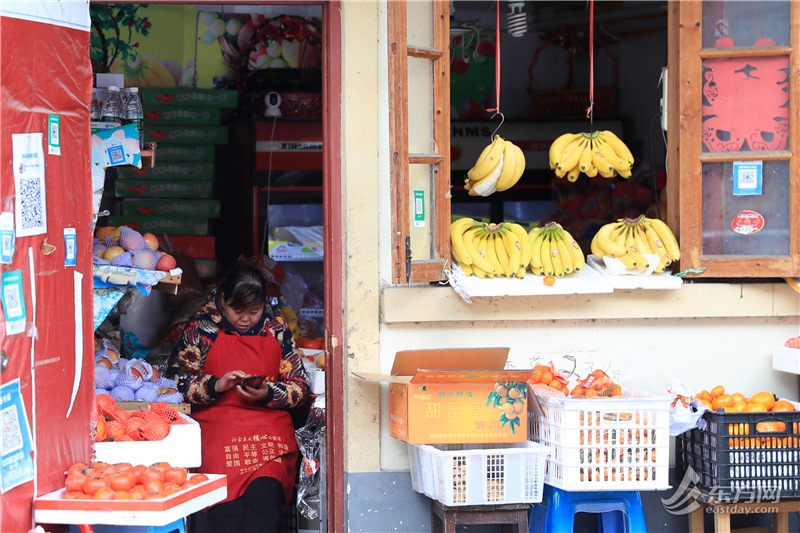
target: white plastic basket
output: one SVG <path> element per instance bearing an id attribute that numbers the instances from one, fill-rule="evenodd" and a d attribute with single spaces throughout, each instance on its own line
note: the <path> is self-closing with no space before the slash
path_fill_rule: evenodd
<path id="1" fill-rule="evenodd" d="M 532 413 L 529 427 L 531 440 L 551 446 L 552 453 L 548 459 L 544 479 L 547 484 L 566 490 L 576 491 L 597 490 L 662 490 L 670 487 L 668 480 L 669 456 L 669 417 L 670 399 L 665 397 L 576 398 L 536 395 L 543 414 Z"/>
<path id="2" fill-rule="evenodd" d="M 517 444 L 435 445 L 408 445 L 409 459 L 413 489 L 448 506 L 513 503 L 533 503 L 542 502 L 545 460 L 551 449 L 542 444 L 529 441 Z"/>

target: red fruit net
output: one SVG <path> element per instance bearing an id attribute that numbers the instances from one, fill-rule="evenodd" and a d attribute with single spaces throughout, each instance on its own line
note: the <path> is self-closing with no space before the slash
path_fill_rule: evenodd
<path id="1" fill-rule="evenodd" d="M 142 428 L 142 434 L 145 440 L 155 441 L 156 440 L 162 440 L 167 437 L 171 429 L 171 425 L 163 420 L 160 419 L 156 420 L 147 421 Z"/>
<path id="2" fill-rule="evenodd" d="M 169 406 L 164 402 L 152 402 L 150 405 L 150 410 L 159 414 L 162 419 L 170 423 L 175 423 L 176 420 L 182 419 L 178 411 L 173 408 Z"/>

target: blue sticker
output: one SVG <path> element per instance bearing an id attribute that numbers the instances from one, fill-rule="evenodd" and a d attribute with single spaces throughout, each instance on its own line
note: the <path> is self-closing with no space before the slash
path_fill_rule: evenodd
<path id="1" fill-rule="evenodd" d="M 34 471 L 32 457 L 32 442 L 30 429 L 24 405 L 20 393 L 20 380 L 16 379 L 0 386 L 0 428 L 2 428 L 2 446 L 0 450 L 0 492 L 5 492 L 28 481 L 32 481 L 34 477 Z"/>
<path id="2" fill-rule="evenodd" d="M 754 195 L 762 195 L 763 162 L 759 161 L 735 161 L 733 164 L 733 196 Z"/>
<path id="3" fill-rule="evenodd" d="M 26 312 L 22 282 L 22 274 L 21 270 L 15 270 L 2 273 L 2 293 L 0 296 L 2 303 L 6 324 L 6 335 L 10 336 L 24 332 L 26 317 Z"/>
<path id="4" fill-rule="evenodd" d="M 65 252 L 65 266 L 76 266 L 76 249 L 77 245 L 76 228 L 64 228 Z"/>

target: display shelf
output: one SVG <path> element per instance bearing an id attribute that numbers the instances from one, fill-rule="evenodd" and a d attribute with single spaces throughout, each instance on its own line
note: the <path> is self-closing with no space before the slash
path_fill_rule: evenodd
<path id="1" fill-rule="evenodd" d="M 550 286 L 544 284 L 543 277 L 529 274 L 522 278 L 492 278 L 486 279 L 466 275 L 458 268 L 454 268 L 453 275 L 455 282 L 471 297 L 518 296 L 541 295 L 588 294 L 611 293 L 615 289 L 608 277 L 592 269 L 587 268 L 558 279 Z"/>
<path id="2" fill-rule="evenodd" d="M 57 490 L 34 500 L 34 520 L 39 523 L 48 524 L 103 524 L 123 526 L 162 526 L 201 510 L 227 498 L 227 476 L 217 474 L 206 474 L 209 479 L 186 490 L 178 492 L 165 498 L 146 500 L 101 500 L 67 499 L 63 498 L 64 488 Z"/>

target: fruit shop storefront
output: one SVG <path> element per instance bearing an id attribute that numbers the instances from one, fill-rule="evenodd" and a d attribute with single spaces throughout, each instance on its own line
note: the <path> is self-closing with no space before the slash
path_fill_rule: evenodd
<path id="1" fill-rule="evenodd" d="M 677 380 L 693 393 L 719 385 L 748 394 L 766 389 L 783 398 L 798 399 L 797 375 L 773 369 L 772 351 L 800 332 L 800 297 L 785 279 L 800 276 L 799 201 L 787 203 L 788 230 L 781 238 L 785 248 L 775 254 L 758 248 L 745 255 L 703 254 L 701 168 L 729 165 L 732 161 L 715 152 L 701 156 L 699 93 L 701 63 L 747 51 L 715 48 L 701 40 L 702 5 L 669 3 L 669 62 L 670 69 L 669 122 L 682 127 L 667 129 L 671 175 L 666 221 L 675 231 L 682 249 L 681 269 L 701 271 L 683 279 L 679 288 L 612 287 L 604 291 L 578 290 L 566 279 L 558 279 L 546 293 L 541 277 L 528 273 L 525 279 L 541 281 L 535 289 L 509 290 L 500 283 L 525 280 L 486 280 L 482 286 L 467 286 L 467 300 L 447 282 L 442 270 L 450 263 L 450 186 L 448 113 L 439 81 L 411 85 L 407 97 L 394 88 L 406 86 L 397 75 L 417 79 L 429 72 L 447 72 L 449 59 L 426 50 L 447 50 L 450 35 L 446 22 L 447 3 L 346 1 L 326 6 L 334 58 L 327 101 L 332 128 L 326 134 L 326 187 L 338 193 L 327 197 L 325 222 L 331 253 L 325 256 L 330 322 L 326 324 L 329 409 L 328 531 L 426 531 L 431 527 L 430 500 L 412 488 L 407 444 L 390 434 L 389 386 L 361 379 L 353 373 L 390 373 L 398 352 L 423 349 L 508 348 L 506 368 L 525 369 L 552 361 L 558 369 L 573 364 L 578 375 L 602 368 L 628 389 L 663 393 Z M 69 324 L 45 323 L 41 313 L 34 315 L 29 279 L 41 279 L 54 286 L 37 287 L 38 298 L 58 298 L 66 302 L 91 302 L 90 289 L 71 271 L 47 260 L 63 262 L 63 253 L 38 258 L 43 236 L 19 237 L 12 267 L 25 273 L 19 285 L 38 336 L 12 335 L 2 340 L 13 375 L 22 375 L 20 398 L 33 422 L 35 476 L 3 494 L 3 523 L 28 524 L 32 495 L 46 493 L 63 483 L 59 469 L 89 453 L 89 385 L 80 380 L 74 408 L 69 410 L 74 372 L 89 373 L 89 362 L 55 365 L 47 352 L 92 353 L 87 336 L 72 320 L 73 313 L 90 323 L 89 308 L 69 314 Z M 687 531 L 687 516 L 667 513 L 662 503 L 674 490 L 644 492 L 650 531 Z M 783 169 L 786 198 L 798 198 L 795 151 L 769 153 L 763 168 L 773 164 Z M 51 213 L 50 224 L 90 227 L 91 193 L 86 185 L 85 208 L 71 209 L 69 222 Z M 66 416 L 58 419 L 58 443 L 42 423 L 42 407 L 56 397 Z M 766 54 L 797 60 L 790 52 L 798 39 L 795 27 Z M 31 22 L 22 33 L 65 42 L 81 41 L 80 34 L 50 35 Z M 3 102 L 3 153 L 10 153 L 12 128 Z M 670 483 L 675 488 L 680 480 L 670 445 Z M 88 117 L 88 110 L 68 103 L 42 107 L 77 107 L 75 123 Z M 3 169 L 3 198 L 9 197 L 11 167 Z M 78 255 L 77 270 L 88 271 L 89 249 Z M 422 73 L 412 67 L 414 61 L 432 61 L 435 67 Z M 3 31 L 3 50 L 25 50 L 21 43 L 6 44 L 10 33 Z M 413 207 L 418 189 L 425 207 L 417 220 Z M 25 122 L 20 131 L 42 131 L 43 125 Z M 798 129 L 795 112 L 789 121 L 792 134 Z M 75 83 L 88 96 L 90 81 Z M 55 270 L 63 279 L 35 274 Z M 76 136 L 74 146 L 88 149 L 85 141 Z M 65 346 L 48 347 L 58 336 Z M 31 109 L 21 109 L 19 116 L 33 116 Z M 795 99 L 799 89 L 792 84 L 789 94 Z M 786 2 L 787 9 L 797 10 L 797 2 Z M 414 28 L 432 28 L 420 36 Z M 404 127 L 416 132 L 410 139 Z M 81 174 L 65 169 L 63 175 Z"/>

